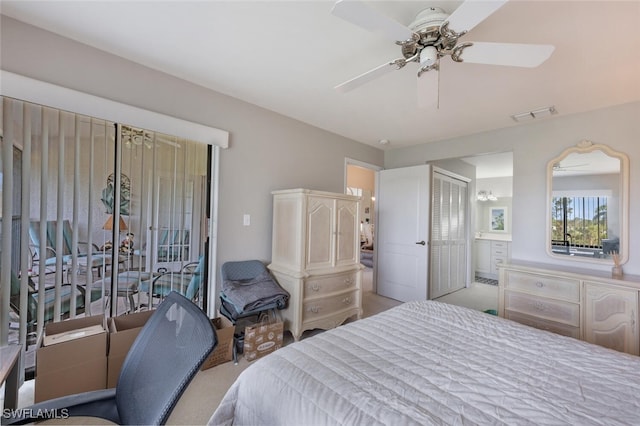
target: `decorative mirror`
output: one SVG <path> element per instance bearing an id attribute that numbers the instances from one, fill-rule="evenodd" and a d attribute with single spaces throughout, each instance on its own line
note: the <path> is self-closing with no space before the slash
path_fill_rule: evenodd
<path id="1" fill-rule="evenodd" d="M 614 151 L 608 146 L 583 140 L 574 147 L 569 148 L 547 164 L 547 251 L 550 256 L 585 262 L 613 264 L 614 257 L 619 258 L 619 265 L 628 261 L 628 214 L 629 180 L 629 160 L 626 154 Z"/>

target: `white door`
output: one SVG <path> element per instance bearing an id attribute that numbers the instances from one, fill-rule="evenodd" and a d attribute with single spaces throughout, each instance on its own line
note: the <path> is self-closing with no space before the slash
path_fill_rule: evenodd
<path id="1" fill-rule="evenodd" d="M 466 219 L 467 193 L 467 183 L 453 177 L 434 171 L 432 181 L 432 201 L 431 206 L 432 216 L 430 241 L 431 259 L 430 265 L 429 298 L 434 299 L 466 287 L 467 244 Z"/>
<path id="2" fill-rule="evenodd" d="M 420 300 L 427 299 L 429 216 L 430 184 L 430 165 L 417 166 L 381 171 L 379 177 L 378 224 L 378 249 L 377 290 L 380 295 L 401 301 Z"/>

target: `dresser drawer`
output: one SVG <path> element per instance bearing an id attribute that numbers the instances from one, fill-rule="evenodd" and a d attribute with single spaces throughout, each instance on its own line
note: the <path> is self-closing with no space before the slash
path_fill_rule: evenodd
<path id="1" fill-rule="evenodd" d="M 523 293 L 509 291 L 505 291 L 505 310 L 513 311 L 528 315 L 577 327 L 580 325 L 580 305 L 575 303 L 566 302 L 558 300 L 554 300 Z"/>
<path id="2" fill-rule="evenodd" d="M 357 272 L 331 276 L 324 276 L 306 279 L 304 283 L 304 299 L 308 298 L 321 297 L 328 294 L 349 290 L 356 289 L 357 281 Z"/>
<path id="3" fill-rule="evenodd" d="M 311 299 L 303 303 L 303 321 L 309 321 L 329 315 L 344 310 L 358 307 L 358 290 L 350 292 L 336 295 L 323 298 Z"/>
<path id="4" fill-rule="evenodd" d="M 580 337 L 580 328 L 578 327 L 568 325 L 546 320 L 507 310 L 505 312 L 505 318 L 539 329 L 549 331 L 558 334 L 579 339 Z"/>
<path id="5" fill-rule="evenodd" d="M 576 279 L 549 276 L 523 272 L 506 270 L 505 289 L 518 290 L 551 298 L 559 298 L 578 303 L 580 300 L 580 282 Z"/>

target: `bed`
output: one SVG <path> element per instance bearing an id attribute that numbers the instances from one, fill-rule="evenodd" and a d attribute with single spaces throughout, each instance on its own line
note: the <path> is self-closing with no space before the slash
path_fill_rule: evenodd
<path id="1" fill-rule="evenodd" d="M 640 423 L 640 358 L 529 327 L 481 312 L 433 301 L 409 302 L 374 316 L 353 322 L 284 347 L 250 365 L 231 387 L 209 421 L 210 425 L 326 425 L 497 424 L 520 425 L 631 425 Z"/>

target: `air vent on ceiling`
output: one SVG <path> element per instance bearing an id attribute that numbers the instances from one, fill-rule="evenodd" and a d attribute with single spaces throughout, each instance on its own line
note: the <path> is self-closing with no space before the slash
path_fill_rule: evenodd
<path id="1" fill-rule="evenodd" d="M 518 122 L 530 121 L 536 119 L 548 117 L 557 114 L 557 111 L 554 106 L 549 106 L 551 107 L 547 107 L 531 111 L 515 114 L 510 117 L 515 121 Z"/>

